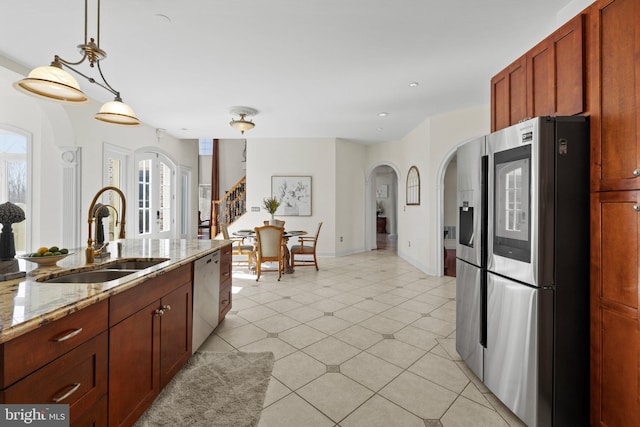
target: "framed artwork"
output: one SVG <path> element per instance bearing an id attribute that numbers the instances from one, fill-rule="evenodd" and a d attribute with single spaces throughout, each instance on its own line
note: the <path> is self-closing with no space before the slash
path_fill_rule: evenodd
<path id="1" fill-rule="evenodd" d="M 388 185 L 386 184 L 381 184 L 377 185 L 376 197 L 380 199 L 383 198 L 388 198 Z"/>
<path id="2" fill-rule="evenodd" d="M 271 176 L 271 192 L 273 196 L 279 199 L 281 203 L 275 215 L 286 216 L 311 216 L 311 210 L 312 193 L 311 184 L 311 176 Z"/>

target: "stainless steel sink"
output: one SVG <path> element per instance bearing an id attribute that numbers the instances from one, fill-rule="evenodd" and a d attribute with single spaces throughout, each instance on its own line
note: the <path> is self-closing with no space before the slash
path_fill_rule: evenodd
<path id="1" fill-rule="evenodd" d="M 43 280 L 44 283 L 99 283 L 106 282 L 117 279 L 135 273 L 135 270 L 120 270 L 103 269 L 99 270 L 95 270 L 72 273 L 46 280 Z"/>
<path id="2" fill-rule="evenodd" d="M 168 258 L 157 258 L 159 259 L 139 260 L 125 260 L 121 261 L 111 264 L 105 266 L 106 269 L 115 270 L 141 270 L 159 264 L 168 260 Z"/>

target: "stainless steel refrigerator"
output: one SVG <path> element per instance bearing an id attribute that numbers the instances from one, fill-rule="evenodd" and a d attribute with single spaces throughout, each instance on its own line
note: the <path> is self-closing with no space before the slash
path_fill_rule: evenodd
<path id="1" fill-rule="evenodd" d="M 565 426 L 588 425 L 589 421 L 589 157 L 588 118 L 576 117 L 543 117 L 531 119 L 486 136 L 487 172 L 484 178 L 487 182 L 486 273 L 486 290 L 480 286 L 479 307 L 480 344 L 483 348 L 482 381 L 498 398 L 529 426 Z M 458 310 L 459 325 L 464 325 L 468 312 Z M 468 341 L 462 330 L 457 335 L 457 340 Z"/>
<path id="2" fill-rule="evenodd" d="M 456 310 L 458 314 L 456 318 L 456 350 L 478 378 L 483 379 L 483 348 L 486 342 L 486 259 L 487 179 L 486 175 L 487 161 L 485 136 L 467 142 L 457 149 L 457 175 L 458 239 L 456 247 Z"/>

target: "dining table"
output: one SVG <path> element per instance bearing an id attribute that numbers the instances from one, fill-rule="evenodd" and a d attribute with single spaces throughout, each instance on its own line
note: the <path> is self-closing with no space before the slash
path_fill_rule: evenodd
<path id="1" fill-rule="evenodd" d="M 290 260 L 290 252 L 288 248 L 288 242 L 289 238 L 294 237 L 302 236 L 308 234 L 308 232 L 303 230 L 293 230 L 289 231 L 285 230 L 283 233 L 282 243 L 284 254 L 284 274 L 290 274 L 294 272 L 293 266 Z M 234 236 L 246 238 L 251 238 L 255 237 L 255 231 L 253 230 L 244 229 L 231 232 Z"/>

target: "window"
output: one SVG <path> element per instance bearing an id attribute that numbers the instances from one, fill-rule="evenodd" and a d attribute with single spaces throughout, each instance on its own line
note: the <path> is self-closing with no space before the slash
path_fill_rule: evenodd
<path id="1" fill-rule="evenodd" d="M 25 211 L 26 220 L 16 224 L 12 225 L 14 235 L 15 247 L 17 253 L 22 253 L 26 252 L 28 244 L 27 239 L 29 215 L 28 209 L 29 197 L 29 192 L 28 153 L 30 138 L 26 135 L 6 129 L 0 128 L 0 203 L 7 201 L 13 203 L 21 208 Z"/>
<path id="2" fill-rule="evenodd" d="M 416 166 L 412 166 L 409 170 L 407 177 L 406 190 L 406 205 L 420 205 L 420 178 L 418 170 Z"/>

